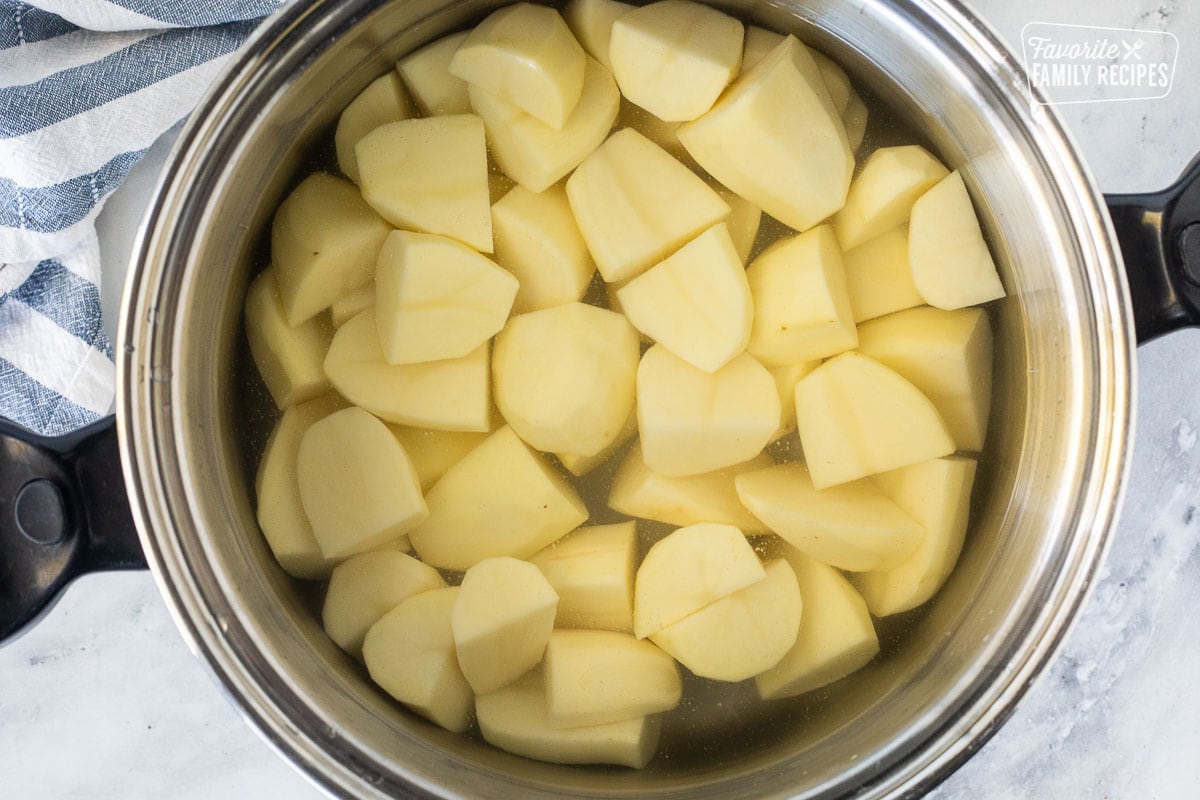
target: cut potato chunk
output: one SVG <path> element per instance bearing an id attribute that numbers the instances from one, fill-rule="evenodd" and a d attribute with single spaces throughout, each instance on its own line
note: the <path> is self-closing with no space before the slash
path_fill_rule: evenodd
<path id="1" fill-rule="evenodd" d="M 749 340 L 754 311 L 746 272 L 725 224 L 721 223 L 707 230 L 660 263 L 627 283 L 617 292 L 622 310 L 633 326 L 693 366 L 706 372 L 715 372 L 744 350 Z"/>
<path id="2" fill-rule="evenodd" d="M 929 305 L 950 310 L 983 303 L 1003 297 L 1004 290 L 960 172 L 956 170 L 918 198 L 912 209 L 909 230 L 909 254 L 915 286 Z"/>
<path id="3" fill-rule="evenodd" d="M 571 207 L 602 277 L 609 282 L 623 282 L 645 271 L 704 230 L 727 218 L 731 209 L 700 177 L 636 131 L 626 128 L 615 133 L 582 162 L 565 184 Z"/>
<path id="4" fill-rule="evenodd" d="M 780 412 L 779 398 L 771 374 L 751 356 L 743 353 L 715 372 L 704 372 L 676 357 L 661 345 L 655 345 L 643 356 L 637 372 L 637 398 L 638 424 L 645 463 L 651 470 L 666 476 L 698 475 L 747 461 L 758 455 L 779 426 Z"/>
<path id="5" fill-rule="evenodd" d="M 822 363 L 818 360 L 810 360 L 784 366 L 770 368 L 769 370 L 775 382 L 781 405 L 781 414 L 780 423 L 772 440 L 776 440 L 796 429 L 795 402 L 795 386 L 800 380 L 818 367 Z"/>
<path id="6" fill-rule="evenodd" d="M 485 343 L 465 357 L 417 364 L 391 365 L 384 359 L 379 337 L 375 311 L 372 307 L 343 325 L 335 335 L 324 364 L 325 371 L 334 387 L 350 401 L 389 422 L 433 429 L 484 432 L 492 429 L 490 391 L 489 348 Z"/>
<path id="7" fill-rule="evenodd" d="M 967 308 L 949 311 L 922 306 L 881 318 L 859 327 L 860 352 L 875 359 L 907 379 L 930 399 L 944 420 L 958 449 L 976 451 L 983 449 L 991 402 L 993 342 L 990 323 L 983 309 Z"/>
<path id="8" fill-rule="evenodd" d="M 756 26 L 750 25 L 745 27 L 745 38 L 741 69 L 743 73 L 748 71 L 765 58 L 767 54 L 781 43 L 785 37 L 781 34 Z"/>
<path id="9" fill-rule="evenodd" d="M 481 252 L 491 252 L 493 248 L 485 134 L 483 121 L 474 114 L 404 120 L 379 127 L 362 138 L 355 147 L 363 198 L 386 219 L 397 227 L 454 238 Z"/>
<path id="10" fill-rule="evenodd" d="M 847 353 L 824 363 L 796 385 L 796 411 L 799 434 L 814 487 L 820 489 L 921 461 L 948 455 L 955 450 L 954 440 L 932 402 L 909 382 L 880 363 L 858 353 Z"/>
<path id="11" fill-rule="evenodd" d="M 340 116 L 335 132 L 335 149 L 339 169 L 355 183 L 359 183 L 359 173 L 354 148 L 358 141 L 369 132 L 385 124 L 410 118 L 415 114 L 396 71 L 390 71 L 369 84 L 346 108 Z"/>
<path id="12" fill-rule="evenodd" d="M 449 67 L 452 57 L 469 33 L 465 31 L 443 37 L 403 58 L 397 64 L 397 71 L 424 116 L 443 116 L 465 114 L 471 110 L 466 82 L 450 74 Z"/>
<path id="13" fill-rule="evenodd" d="M 613 22 L 636 7 L 616 0 L 570 0 L 565 7 L 564 18 L 581 45 L 592 57 L 611 71 L 609 56 Z"/>
<path id="14" fill-rule="evenodd" d="M 312 424 L 301 439 L 297 457 L 297 476 L 302 504 L 322 552 L 328 557 L 344 557 L 380 546 L 410 531 L 429 515 L 417 476 L 403 448 L 383 423 L 361 408 L 354 407 L 335 412 Z"/>
<path id="15" fill-rule="evenodd" d="M 528 562 L 508 557 L 494 557 L 481 560 L 466 570 L 451 617 L 457 657 L 464 676 L 477 694 L 484 694 L 511 683 L 540 662 L 553 629 L 558 596 L 538 568 Z"/>
<path id="16" fill-rule="evenodd" d="M 625 424 L 615 439 L 605 448 L 593 455 L 587 456 L 556 451 L 555 455 L 565 468 L 575 476 L 580 477 L 586 475 L 599 466 L 637 435 L 637 415 L 635 406 L 630 412 Z"/>
<path id="17" fill-rule="evenodd" d="M 423 592 L 411 596 L 385 615 L 368 630 L 363 643 L 362 654 L 371 678 L 390 695 L 416 713 L 450 731 L 463 732 L 470 727 L 475 696 L 458 666 L 451 626 L 451 613 L 460 590 L 457 586 Z"/>
<path id="18" fill-rule="evenodd" d="M 507 422 L 522 439 L 539 450 L 592 456 L 610 445 L 620 435 L 634 406 L 635 378 L 638 366 L 639 347 L 637 333 L 620 314 L 581 303 L 570 303 L 514 317 L 496 339 L 493 358 L 496 403 Z"/>
<path id="19" fill-rule="evenodd" d="M 740 21 L 713 8 L 688 0 L 660 0 L 620 16 L 612 25 L 610 47 L 611 67 L 623 96 L 666 122 L 692 120 L 707 112 L 740 70 L 744 28 Z"/>
<path id="20" fill-rule="evenodd" d="M 635 582 L 634 633 L 640 639 L 652 635 L 726 596 L 765 578 L 765 569 L 741 530 L 729 525 L 705 523 L 680 528 L 654 544 L 647 553 L 638 569 Z"/>
<path id="21" fill-rule="evenodd" d="M 633 629 L 633 601 L 634 571 L 637 543 L 636 527 L 633 521 L 580 528 L 531 556 L 528 560 L 539 568 L 559 596 L 555 627 L 564 628 L 609 630 L 631 633 Z"/>
<path id="22" fill-rule="evenodd" d="M 860 173 L 851 184 L 844 207 L 834 215 L 833 223 L 839 242 L 844 249 L 851 249 L 907 221 L 915 201 L 948 174 L 946 166 L 918 144 L 879 148 L 867 158 Z"/>
<path id="23" fill-rule="evenodd" d="M 763 700 L 795 696 L 828 685 L 867 664 L 879 650 L 879 643 L 866 605 L 849 581 L 834 568 L 811 559 L 786 544 L 781 544 L 782 553 L 794 571 L 803 601 L 803 613 L 794 645 L 777 665 L 755 677 L 756 686 Z"/>
<path id="24" fill-rule="evenodd" d="M 388 425 L 390 429 L 404 448 L 410 459 L 418 476 L 423 491 L 429 489 L 446 471 L 487 438 L 487 432 L 468 432 L 425 429 L 399 425 Z"/>
<path id="25" fill-rule="evenodd" d="M 755 243 L 762 218 L 762 211 L 757 206 L 722 186 L 716 186 L 717 194 L 731 207 L 731 213 L 725 223 L 739 258 L 743 264 L 748 263 Z"/>
<path id="26" fill-rule="evenodd" d="M 586 521 L 588 512 L 573 488 L 541 458 L 527 447 L 507 425 L 497 431 L 450 468 L 425 496 L 431 513 L 424 523 L 410 533 L 410 541 L 421 559 L 432 566 L 447 569 L 465 569 L 483 559 L 495 556 L 528 557 Z"/>
<path id="27" fill-rule="evenodd" d="M 437 571 L 407 554 L 392 550 L 378 550 L 355 555 L 337 566 L 331 575 L 322 609 L 322 620 L 325 631 L 340 648 L 354 656 L 359 656 L 366 633 L 379 619 L 408 598 L 419 593 L 445 587 L 446 583 Z"/>
<path id="28" fill-rule="evenodd" d="M 848 143 L 852 150 L 857 153 L 861 147 L 864 140 L 869 116 L 869 111 L 864 101 L 856 93 L 852 93 L 848 101 L 847 106 L 842 118 L 847 137 Z"/>
<path id="29" fill-rule="evenodd" d="M 754 321 L 748 351 L 765 364 L 779 366 L 831 356 L 857 346 L 857 337 L 847 289 L 841 251 L 830 226 L 823 225 L 804 233 L 780 240 L 752 262 L 746 272 L 754 302 Z"/>
<path id="30" fill-rule="evenodd" d="M 376 275 L 376 319 L 384 357 L 391 364 L 410 364 L 464 357 L 479 348 L 504 327 L 518 290 L 518 279 L 488 258 L 454 240 L 442 236 L 395 230 L 384 243 L 379 256 Z"/>
<path id="31" fill-rule="evenodd" d="M 853 481 L 819 491 L 814 488 L 807 470 L 800 463 L 787 463 L 737 475 L 735 482 L 738 498 L 759 518 L 784 540 L 814 559 L 845 570 L 860 571 L 884 569 L 897 565 L 915 551 L 923 536 L 923 528 L 868 480 Z"/>
<path id="32" fill-rule="evenodd" d="M 682 697 L 682 682 L 674 659 L 651 642 L 637 639 L 628 633 L 590 630 L 555 630 L 546 648 L 543 670 L 547 703 L 547 720 L 552 727 L 569 728 L 617 722 L 666 711 L 677 706 Z"/>
<path id="33" fill-rule="evenodd" d="M 843 206 L 855 163 L 843 126 L 815 61 L 805 47 L 790 35 L 752 69 L 744 73 L 701 118 L 681 125 L 676 133 L 686 149 L 704 169 L 723 184 L 787 225 L 803 232 Z"/>
<path id="34" fill-rule="evenodd" d="M 519 286 L 512 312 L 519 314 L 577 301 L 583 297 L 595 272 L 595 266 L 572 213 L 564 187 L 557 185 L 539 193 L 517 185 L 492 206 L 493 229 L 496 261 L 519 279 Z"/>
<path id="35" fill-rule="evenodd" d="M 340 296 L 330 307 L 332 324 L 335 328 L 339 328 L 346 322 L 366 309 L 375 307 L 375 287 L 373 283 L 369 283 Z"/>
<path id="36" fill-rule="evenodd" d="M 562 128 L 580 100 L 584 82 L 585 52 L 557 11 L 549 7 L 527 3 L 519 3 L 496 10 L 473 28 L 453 56 L 449 66 L 451 74 L 502 98 L 555 130 Z"/>
<path id="37" fill-rule="evenodd" d="M 795 644 L 802 616 L 803 603 L 795 574 L 785 559 L 778 559 L 766 565 L 763 579 L 724 597 L 651 635 L 651 640 L 698 676 L 729 682 L 744 680 L 774 667 Z"/>
<path id="38" fill-rule="evenodd" d="M 849 79 L 844 70 L 834 61 L 819 51 L 811 49 L 808 51 L 816 63 L 828 91 L 834 107 L 839 116 L 844 116 L 847 109 L 852 91 Z"/>
<path id="39" fill-rule="evenodd" d="M 661 718 L 656 715 L 598 725 L 563 729 L 553 727 L 549 721 L 542 669 L 535 669 L 509 686 L 476 698 L 476 714 L 483 739 L 494 746 L 511 753 L 547 762 L 569 764 L 608 764 L 638 768 L 644 767 L 655 754 L 661 731 Z"/>
<path id="40" fill-rule="evenodd" d="M 324 373 L 323 364 L 331 338 L 331 332 L 323 318 L 312 318 L 294 327 L 288 325 L 273 268 L 267 268 L 247 288 L 244 310 L 245 331 L 253 360 L 277 407 L 282 409 L 314 398 L 329 390 L 329 382 Z"/>
<path id="41" fill-rule="evenodd" d="M 289 325 L 296 326 L 328 307 L 339 297 L 371 281 L 378 253 L 391 228 L 363 199 L 353 183 L 324 173 L 314 173 L 303 180 L 281 203 L 271 223 L 271 254 L 283 304 Z"/>
<path id="42" fill-rule="evenodd" d="M 908 257 L 907 227 L 899 226 L 845 252 L 843 259 L 847 290 L 855 323 L 861 322 L 920 305 L 924 302 L 914 284 Z"/>

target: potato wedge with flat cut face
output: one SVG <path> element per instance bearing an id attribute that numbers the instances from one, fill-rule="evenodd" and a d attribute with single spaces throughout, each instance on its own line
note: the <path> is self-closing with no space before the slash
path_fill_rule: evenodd
<path id="1" fill-rule="evenodd" d="M 339 170 L 357 184 L 360 179 L 354 147 L 363 136 L 381 125 L 414 117 L 414 111 L 396 71 L 390 71 L 369 84 L 343 111 L 339 118 L 334 137 L 336 154 Z"/>
<path id="2" fill-rule="evenodd" d="M 329 383 L 322 366 L 331 340 L 331 332 L 324 317 L 312 318 L 294 327 L 288 325 L 273 268 L 267 268 L 252 282 L 247 290 L 244 308 L 244 324 L 252 358 L 277 407 L 281 409 L 313 399 L 329 390 Z"/>
<path id="3" fill-rule="evenodd" d="M 908 256 L 908 236 L 906 226 L 899 226 L 847 251 L 843 255 L 847 291 L 855 323 L 859 323 L 899 311 L 918 306 L 924 303 L 914 284 Z"/>
<path id="4" fill-rule="evenodd" d="M 635 558 L 637 554 L 637 535 L 634 520 L 619 523 L 579 528 L 530 557 L 529 561 L 539 568 L 560 597 L 555 623 L 558 628 L 609 630 L 629 633 L 633 632 L 633 594 Z"/>
<path id="5" fill-rule="evenodd" d="M 487 438 L 488 433 L 438 430 L 401 425 L 389 424 L 389 428 L 408 454 L 420 481 L 423 492 L 427 491 L 451 467 Z"/>
<path id="6" fill-rule="evenodd" d="M 880 148 L 868 157 L 859 174 L 851 184 L 844 207 L 834 215 L 833 223 L 840 245 L 848 250 L 906 222 L 917 199 L 948 174 L 946 166 L 918 144 Z"/>
<path id="7" fill-rule="evenodd" d="M 366 309 L 375 307 L 375 286 L 372 282 L 346 293 L 333 302 L 330 308 L 332 325 L 338 329 L 346 322 Z"/>
<path id="8" fill-rule="evenodd" d="M 400 59 L 397 65 L 397 71 L 423 116 L 447 116 L 471 113 L 467 82 L 449 74 L 450 60 L 469 33 L 465 31 L 443 37 Z"/>
<path id="9" fill-rule="evenodd" d="M 611 71 L 611 65 L 609 56 L 613 22 L 636 7 L 617 0 L 569 0 L 564 11 L 564 18 L 579 42 L 589 55 Z"/>

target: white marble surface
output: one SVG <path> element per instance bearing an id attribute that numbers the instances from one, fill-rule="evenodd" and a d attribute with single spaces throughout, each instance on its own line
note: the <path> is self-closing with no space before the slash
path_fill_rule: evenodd
<path id="1" fill-rule="evenodd" d="M 1200 650 L 1200 517 L 1193 514 L 1200 496 L 1200 331 L 1174 334 L 1140 349 L 1138 432 L 1127 504 L 1099 583 L 1058 657 L 996 737 L 933 794 L 940 800 L 996 800 L 1021 797 L 1189 800 L 1200 795 L 1200 695 L 1195 679 Z M 79 800 L 160 798 L 194 800 L 284 797 L 299 800 L 323 796 L 257 738 L 183 645 L 148 573 L 95 575 L 78 581 L 39 627 L 0 652 L 0 795 L 25 800 Z M 974 7 L 1011 43 L 1029 21 L 1170 30 L 1181 39 L 1176 84 L 1167 99 L 1069 107 L 1064 114 L 1104 191 L 1147 191 L 1167 185 L 1200 149 L 1200 87 L 1193 82 L 1200 53 L 1200 5 L 1177 0 L 1077 1 L 1050 4 L 1028 0 L 976 0 Z M 167 147 L 161 143 L 110 202 L 100 222 L 106 264 L 105 307 L 111 328 L 119 298 L 118 282 L 137 222 Z"/>

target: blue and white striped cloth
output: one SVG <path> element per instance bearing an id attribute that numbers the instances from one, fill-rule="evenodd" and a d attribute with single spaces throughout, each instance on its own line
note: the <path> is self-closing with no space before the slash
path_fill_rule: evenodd
<path id="1" fill-rule="evenodd" d="M 55 435 L 72 430 L 109 413 L 114 393 L 112 349 L 101 323 L 99 251 L 94 222 L 105 200 L 156 139 L 187 115 L 229 58 L 262 17 L 287 0 L 37 0 L 31 3 L 0 0 L 0 414 L 40 433 Z"/>

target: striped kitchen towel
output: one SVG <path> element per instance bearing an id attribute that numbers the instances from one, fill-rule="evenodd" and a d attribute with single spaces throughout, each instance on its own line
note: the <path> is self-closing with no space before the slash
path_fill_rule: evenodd
<path id="1" fill-rule="evenodd" d="M 233 52 L 263 17 L 286 0 L 0 0 L 0 414 L 42 434 L 58 435 L 108 414 L 114 395 L 112 350 L 101 323 L 99 251 L 94 222 L 105 200 L 156 139 L 187 115 Z"/>

